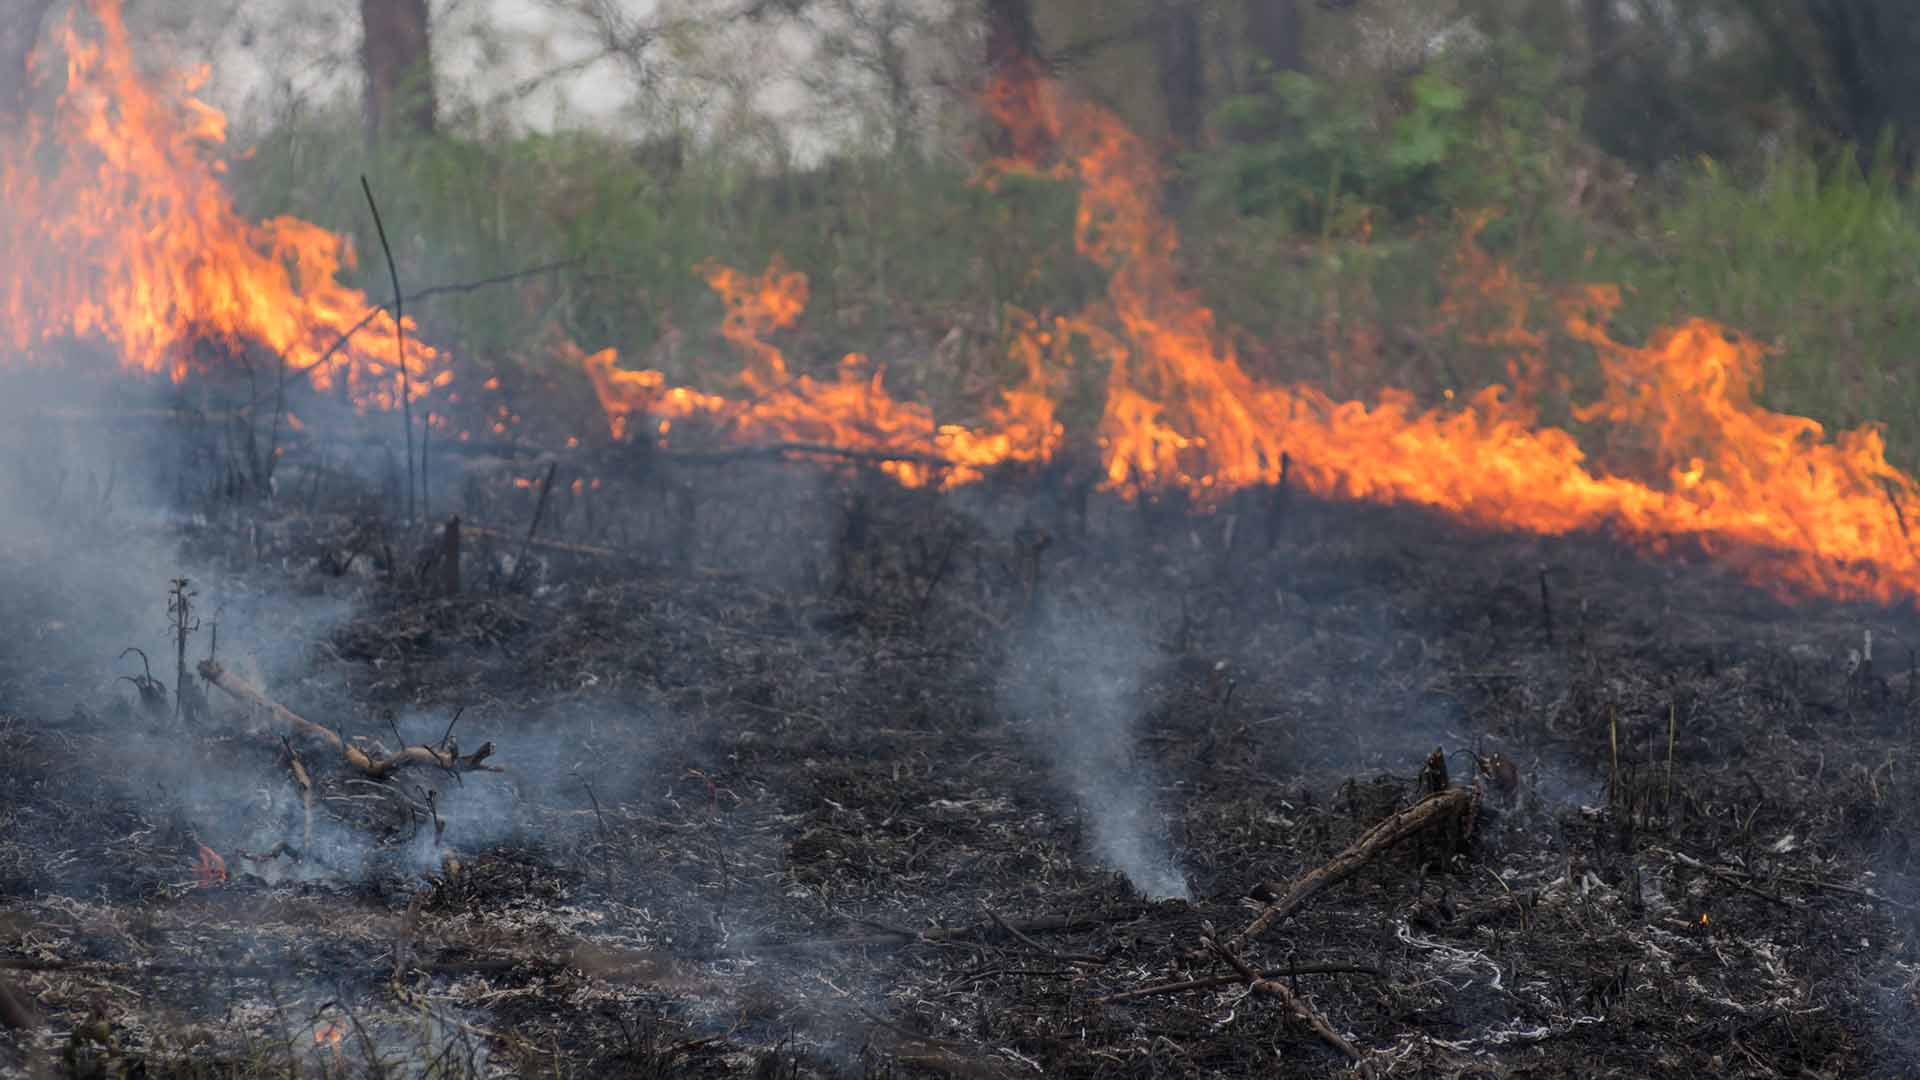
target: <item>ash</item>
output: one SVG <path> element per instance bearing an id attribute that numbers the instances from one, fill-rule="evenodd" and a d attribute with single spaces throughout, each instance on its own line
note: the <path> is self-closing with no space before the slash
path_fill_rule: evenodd
<path id="1" fill-rule="evenodd" d="M 366 488 L 328 480 L 313 497 L 163 516 L 66 495 L 0 546 L 11 641 L 0 675 L 0 1073 L 198 1075 L 1238 1075 L 1371 1073 L 1901 1074 L 1915 1058 L 1914 827 L 1912 612 L 1778 603 L 1684 552 L 1650 561 L 1593 536 L 1545 540 L 1482 534 L 1405 510 L 1255 499 L 1208 514 L 1152 514 L 1100 496 L 1069 513 L 1035 480 L 1008 477 L 955 497 L 907 490 L 821 465 L 747 461 L 631 480 L 603 461 L 595 510 L 556 508 L 526 544 L 534 493 L 478 471 L 464 487 L 458 587 L 439 565 L 444 518 L 411 527 L 368 509 Z M 187 652 L 223 664 L 340 745 L 194 679 L 204 704 L 176 717 L 171 578 L 189 578 L 201 619 Z M 1440 787 L 1470 811 L 1376 849 L 1367 846 Z M 375 777 L 344 754 L 476 753 L 502 772 L 424 760 Z M 1238 937 L 1271 902 L 1332 869 L 1340 876 L 1250 938 Z M 154 703 L 121 677 L 146 674 L 126 646 L 144 648 L 166 696 Z M 307 491 L 290 455 L 286 490 Z"/>

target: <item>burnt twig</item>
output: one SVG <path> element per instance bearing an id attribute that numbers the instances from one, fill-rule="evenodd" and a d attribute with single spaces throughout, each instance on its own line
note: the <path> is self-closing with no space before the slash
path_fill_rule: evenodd
<path id="1" fill-rule="evenodd" d="M 217 661 L 207 660 L 198 665 L 201 677 L 241 702 L 266 711 L 282 724 L 296 733 L 320 740 L 338 752 L 346 763 L 371 779 L 380 780 L 409 765 L 428 765 L 457 773 L 465 771 L 505 771 L 499 766 L 485 763 L 495 750 L 493 742 L 486 742 L 472 754 L 459 755 L 454 747 L 433 748 L 420 745 L 405 747 L 390 755 L 383 755 L 376 744 L 372 752 L 342 738 L 337 732 L 302 717 L 267 696 L 262 690 L 224 668 Z"/>
<path id="2" fill-rule="evenodd" d="M 1003 928 L 1003 924 L 993 920 L 964 927 L 936 928 L 921 931 L 887 930 L 876 933 L 836 938 L 822 938 L 780 942 L 749 942 L 725 950 L 725 955 L 750 955 L 769 952 L 805 951 L 822 951 L 846 948 L 887 947 L 956 942 L 976 939 Z M 1120 914 L 1057 917 L 1004 925 L 1008 930 L 1016 926 L 1024 934 L 1063 932 L 1111 923 L 1136 912 Z"/>
<path id="3" fill-rule="evenodd" d="M 528 551 L 532 543 L 546 511 L 553 483 L 557 473 L 558 463 L 553 461 L 549 466 L 541 484 L 534 514 L 516 558 L 509 584 L 516 585 L 523 579 Z"/>
<path id="4" fill-rule="evenodd" d="M 1092 999 L 1095 1004 L 1107 1004 L 1120 1003 L 1155 996 L 1181 993 L 1194 990 L 1211 989 L 1245 982 L 1244 977 L 1237 973 L 1149 985 Z M 1268 980 L 1318 974 L 1362 974 L 1377 978 L 1385 977 L 1379 968 L 1366 965 L 1346 964 L 1319 964 L 1267 969 L 1258 972 L 1260 979 Z"/>
<path id="5" fill-rule="evenodd" d="M 1287 885 L 1269 884 L 1266 889 L 1280 897 L 1260 913 L 1231 943 L 1232 947 L 1239 948 L 1278 921 L 1291 915 L 1320 893 L 1353 875 L 1379 855 L 1404 840 L 1438 825 L 1461 820 L 1470 812 L 1475 800 L 1475 791 L 1465 788 L 1452 788 L 1429 796 L 1378 823 L 1331 860 Z"/>
<path id="6" fill-rule="evenodd" d="M 414 490 L 414 438 L 411 405 L 411 385 L 405 345 L 404 300 L 397 272 L 397 267 L 369 181 L 363 173 L 360 180 L 386 260 L 393 289 L 394 299 L 392 315 L 396 333 L 397 357 L 401 378 L 403 421 L 405 429 L 407 476 L 407 521 L 412 522 L 415 513 Z"/>
<path id="7" fill-rule="evenodd" d="M 1296 1017 L 1308 1024 L 1322 1039 L 1353 1061 L 1359 1061 L 1364 1055 L 1336 1030 L 1317 1012 L 1284 983 L 1265 979 L 1233 951 L 1213 937 L 1210 923 L 1206 933 L 1201 939 L 1203 945 L 1216 956 L 1235 970 L 1253 992 L 1279 998 Z"/>

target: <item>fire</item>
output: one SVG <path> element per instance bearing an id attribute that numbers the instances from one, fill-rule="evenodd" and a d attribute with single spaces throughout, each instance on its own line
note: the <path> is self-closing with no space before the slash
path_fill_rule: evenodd
<path id="1" fill-rule="evenodd" d="M 1126 497 L 1180 489 L 1205 509 L 1244 489 L 1291 482 L 1323 496 L 1424 506 L 1479 526 L 1546 534 L 1605 529 L 1656 552 L 1680 545 L 1721 557 L 1776 593 L 1885 601 L 1920 599 L 1920 560 L 1906 518 L 1920 503 L 1920 484 L 1890 464 L 1877 428 L 1827 434 L 1814 420 L 1769 411 L 1756 403 L 1765 349 L 1706 320 L 1690 320 L 1634 345 L 1614 341 L 1603 327 L 1618 294 L 1599 287 L 1560 299 L 1565 331 L 1598 355 L 1604 389 L 1573 412 L 1587 438 L 1541 423 L 1533 402 L 1549 384 L 1545 337 L 1525 322 L 1543 294 L 1467 243 L 1441 316 L 1471 341 L 1512 357 L 1506 381 L 1423 408 L 1409 390 L 1385 389 L 1371 400 L 1339 400 L 1320 387 L 1257 379 L 1178 269 L 1179 235 L 1158 204 L 1159 162 L 1116 117 L 1046 78 L 1005 77 L 987 94 L 987 106 L 1008 130 L 1017 154 L 988 172 L 1037 171 L 1077 184 L 1076 248 L 1109 277 L 1105 300 L 1069 317 L 1008 317 L 1018 380 L 973 416 L 945 417 L 888 389 L 884 365 L 851 353 L 825 378 L 794 370 L 770 338 L 795 326 L 808 304 L 808 278 L 776 259 L 758 276 L 709 262 L 698 270 L 728 305 L 720 334 L 744 361 L 731 385 L 710 391 L 670 385 L 662 372 L 621 369 L 615 353 L 561 349 L 593 382 L 613 436 L 679 439 L 688 428 L 740 442 L 864 452 L 905 486 L 975 483 L 997 466 L 1052 461 L 1067 444 L 1067 386 L 1096 377 L 1104 395 L 1086 430 L 1104 488 Z M 10 257 L 0 279 L 0 349 L 45 363 L 64 337 L 104 341 L 132 368 L 180 379 L 195 370 L 279 364 L 368 408 L 387 408 L 452 380 L 436 351 L 372 311 L 367 297 L 336 279 L 356 258 L 346 239 L 294 218 L 243 220 L 220 182 L 226 118 L 192 96 L 199 75 L 158 91 L 138 71 L 117 0 L 93 0 L 88 33 L 77 16 L 64 30 L 65 76 L 55 114 L 0 137 L 0 241 Z M 502 405 L 487 425 L 502 433 L 519 418 Z M 1468 316 L 1493 309 L 1491 329 Z M 209 851 L 201 868 L 224 875 Z"/>
<path id="2" fill-rule="evenodd" d="M 1705 319 L 1662 330 L 1641 347 L 1613 341 L 1603 327 L 1618 291 L 1598 286 L 1561 300 L 1565 330 L 1598 353 L 1606 389 L 1574 415 L 1598 431 L 1598 462 L 1568 430 L 1538 424 L 1532 398 L 1546 383 L 1544 336 L 1526 326 L 1527 309 L 1541 293 L 1467 243 L 1442 318 L 1457 319 L 1477 304 L 1502 316 L 1465 339 L 1510 354 L 1509 381 L 1423 409 L 1409 392 L 1386 388 L 1373 401 L 1337 400 L 1315 386 L 1270 384 L 1249 375 L 1209 310 L 1176 274 L 1177 232 L 1157 204 L 1158 166 L 1147 146 L 1112 115 L 1043 78 L 1003 80 L 988 96 L 989 107 L 1012 135 L 1019 157 L 996 168 L 1045 171 L 1080 186 L 1076 247 L 1110 276 L 1106 302 L 1072 317 L 1030 322 L 1013 344 L 1026 376 L 974 425 L 937 424 L 929 408 L 889 396 L 877 365 L 850 355 L 833 381 L 792 375 L 765 335 L 789 327 L 805 307 L 806 279 L 777 261 L 759 278 L 709 265 L 702 273 L 729 302 L 723 336 L 747 358 L 738 397 L 669 386 L 662 372 L 621 370 L 611 349 L 582 359 L 618 437 L 640 417 L 660 424 L 699 413 L 738 439 L 803 441 L 902 456 L 883 466 L 904 484 L 964 484 L 1000 463 L 1049 460 L 1063 443 L 1057 406 L 1074 339 L 1105 365 L 1105 403 L 1096 425 L 1105 488 L 1126 496 L 1182 488 L 1205 508 L 1244 488 L 1290 482 L 1323 496 L 1428 507 L 1478 526 L 1552 535 L 1605 529 L 1657 552 L 1684 543 L 1722 558 L 1779 595 L 1892 601 L 1920 599 L 1920 557 L 1908 535 L 1906 507 L 1920 507 L 1920 484 L 1888 463 L 1881 433 L 1872 427 L 1828 436 L 1813 420 L 1768 411 L 1756 402 L 1764 348 Z"/>
<path id="3" fill-rule="evenodd" d="M 65 336 L 106 341 L 127 366 L 179 380 L 192 370 L 219 362 L 208 346 L 232 356 L 263 350 L 266 379 L 276 378 L 280 362 L 321 389 L 338 387 L 362 407 L 387 408 L 401 397 L 400 347 L 391 318 L 375 317 L 338 350 L 333 347 L 372 309 L 367 296 L 338 282 L 336 274 L 356 261 L 348 240 L 305 221 L 284 217 L 254 223 L 240 217 L 219 178 L 225 165 L 213 156 L 225 142 L 225 116 L 192 96 L 205 72 L 181 79 L 165 94 L 149 85 L 138 69 L 117 0 L 93 0 L 96 32 L 83 34 L 76 14 L 59 34 L 65 55 L 64 90 L 50 120 L 30 120 L 5 138 L 0 167 L 0 246 L 10 254 L 0 281 L 0 347 L 45 362 L 48 344 Z M 407 333 L 404 379 L 415 398 L 452 380 L 433 349 Z"/>
<path id="4" fill-rule="evenodd" d="M 331 1021 L 314 1031 L 313 1036 L 314 1043 L 318 1046 L 327 1046 L 338 1047 L 344 1038 L 345 1030 L 339 1023 Z"/>
<path id="5" fill-rule="evenodd" d="M 711 263 L 701 270 L 728 307 L 721 334 L 748 362 L 736 378 L 746 396 L 737 399 L 668 385 L 663 372 L 620 369 L 614 349 L 577 357 L 592 381 L 617 439 L 626 435 L 636 417 L 656 421 L 662 442 L 676 420 L 701 415 L 739 439 L 846 448 L 900 456 L 879 466 L 903 485 L 918 487 L 938 479 L 948 487 L 980 479 L 982 469 L 1008 462 L 1046 460 L 1060 435 L 1048 396 L 1028 390 L 1010 392 L 979 429 L 938 422 L 928 405 L 895 399 L 884 386 L 884 370 L 859 354 L 846 354 L 831 381 L 790 373 L 780 350 L 762 340 L 766 334 L 790 327 L 805 309 L 808 281 L 777 258 L 757 277 Z M 1030 378 L 1039 379 L 1043 366 L 1037 354 L 1029 360 Z"/>
<path id="6" fill-rule="evenodd" d="M 223 858 L 209 847 L 200 845 L 198 859 L 193 866 L 196 882 L 200 886 L 204 887 L 224 883 L 228 878 Z"/>

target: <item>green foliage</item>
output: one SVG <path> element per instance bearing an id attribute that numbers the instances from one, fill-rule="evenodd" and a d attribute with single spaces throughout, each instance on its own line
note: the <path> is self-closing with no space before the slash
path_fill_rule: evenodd
<path id="1" fill-rule="evenodd" d="M 1920 196 L 1897 176 L 1891 144 L 1885 142 L 1869 165 L 1852 151 L 1824 162 L 1802 155 L 1785 155 L 1749 183 L 1708 159 L 1657 207 L 1649 241 L 1622 246 L 1612 261 L 1614 272 L 1636 286 L 1622 318 L 1638 330 L 1696 313 L 1715 318 L 1776 347 L 1767 365 L 1766 400 L 1776 407 L 1810 415 L 1831 425 L 1850 427 L 1875 420 L 1890 425 L 1901 459 L 1911 464 L 1920 450 L 1920 382 L 1908 369 L 1907 358 L 1920 354 L 1920 326 L 1904 315 L 1920 305 Z"/>
<path id="2" fill-rule="evenodd" d="M 366 173 L 381 204 L 406 290 L 484 279 L 547 262 L 569 261 L 566 272 L 409 306 L 433 341 L 484 367 L 546 364 L 556 330 L 589 351 L 612 345 L 631 363 L 660 360 L 649 351 L 676 328 L 688 337 L 675 378 L 724 368 L 737 360 L 714 339 L 722 306 L 695 270 L 709 259 L 757 274 L 776 252 L 811 278 L 808 329 L 833 338 L 832 354 L 796 358 L 828 366 L 846 351 L 869 351 L 882 361 L 899 359 L 901 327 L 958 323 L 965 308 L 998 302 L 1033 303 L 1036 292 L 1082 302 L 1101 286 L 1072 256 L 1073 189 L 1057 182 L 1011 176 L 989 191 L 961 164 L 905 154 L 866 154 L 770 173 L 721 150 L 694 150 L 675 162 L 656 159 L 600 134 L 440 136 L 366 149 L 356 119 L 343 115 L 279 128 L 265 135 L 232 169 L 243 212 L 253 217 L 292 214 L 350 235 L 362 258 L 346 278 L 377 300 L 391 291 L 357 182 Z"/>
<path id="3" fill-rule="evenodd" d="M 1368 225 L 1444 219 L 1456 209 L 1531 202 L 1544 189 L 1555 139 L 1548 133 L 1554 119 L 1546 106 L 1553 66 L 1523 42 L 1511 41 L 1495 46 L 1480 68 L 1434 66 L 1398 83 L 1337 83 L 1294 72 L 1277 73 L 1262 93 L 1230 98 L 1215 112 L 1215 124 L 1228 140 L 1220 152 L 1189 162 L 1207 194 L 1241 214 L 1274 219 L 1301 231 L 1337 235 Z"/>
<path id="4" fill-rule="evenodd" d="M 1902 315 L 1920 305 L 1920 199 L 1886 153 L 1863 166 L 1855 154 L 1822 161 L 1782 149 L 1768 162 L 1701 163 L 1612 183 L 1612 211 L 1591 213 L 1590 165 L 1609 160 L 1582 141 L 1578 103 L 1551 95 L 1557 68 L 1520 41 L 1490 43 L 1472 69 L 1436 66 L 1388 88 L 1284 72 L 1218 110 L 1217 128 L 1231 137 L 1182 161 L 1202 197 L 1181 205 L 1182 253 L 1190 280 L 1239 337 L 1246 363 L 1266 378 L 1311 380 L 1339 396 L 1370 397 L 1384 386 L 1404 387 L 1429 404 L 1507 377 L 1505 356 L 1447 330 L 1441 309 L 1463 212 L 1502 210 L 1478 242 L 1541 287 L 1535 327 L 1551 327 L 1554 290 L 1585 282 L 1618 282 L 1627 292 L 1615 332 L 1628 340 L 1692 315 L 1711 316 L 1777 347 L 1767 366 L 1766 403 L 1837 426 L 1885 422 L 1897 462 L 1920 462 L 1920 381 L 1904 368 L 1920 350 L 1920 326 Z M 407 288 L 481 279 L 546 261 L 578 259 L 563 273 L 411 307 L 432 340 L 480 366 L 558 377 L 552 333 L 711 386 L 738 361 L 716 338 L 721 306 L 693 270 L 707 258 L 757 272 L 776 251 L 811 278 L 813 297 L 802 330 L 785 343 L 796 366 L 826 369 L 846 351 L 863 351 L 888 364 L 891 385 L 933 397 L 944 413 L 985 403 L 1008 305 L 1034 312 L 1076 311 L 1105 291 L 1101 275 L 1073 253 L 1074 188 L 1058 181 L 1014 174 L 982 186 L 968 163 L 927 155 L 863 152 L 772 172 L 723 147 L 696 147 L 671 162 L 601 134 L 444 136 L 367 151 L 356 116 L 341 114 L 282 124 L 233 167 L 248 215 L 295 214 L 352 235 L 364 257 L 352 282 L 381 298 L 388 288 L 356 178 L 366 172 L 381 202 Z M 951 327 L 968 327 L 978 365 L 957 371 L 924 361 Z M 1583 391 L 1581 350 L 1559 339 L 1549 360 Z M 686 338 L 678 352 L 655 348 L 676 330 Z"/>

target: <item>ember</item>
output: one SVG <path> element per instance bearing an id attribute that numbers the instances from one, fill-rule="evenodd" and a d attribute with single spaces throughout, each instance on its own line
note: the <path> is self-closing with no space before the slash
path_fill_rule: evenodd
<path id="1" fill-rule="evenodd" d="M 194 865 L 196 883 L 200 886 L 205 887 L 223 883 L 228 879 L 224 859 L 209 847 L 202 845 L 199 849 L 198 858 Z"/>

